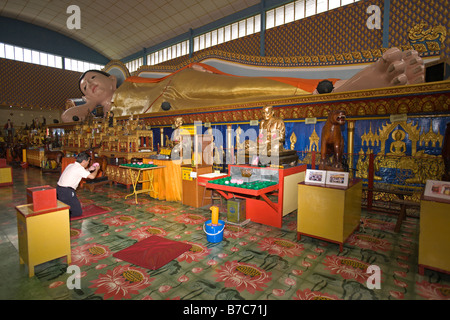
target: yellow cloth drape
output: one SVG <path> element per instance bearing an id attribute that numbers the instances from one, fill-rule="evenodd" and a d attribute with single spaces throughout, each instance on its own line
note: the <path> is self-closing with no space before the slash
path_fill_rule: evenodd
<path id="1" fill-rule="evenodd" d="M 150 192 L 150 196 L 157 199 L 161 200 L 172 201 L 181 201 L 182 197 L 182 190 L 181 167 L 181 161 L 166 160 L 148 159 L 143 159 L 143 163 L 147 164 L 151 162 L 156 165 L 160 166 L 164 166 L 164 168 L 156 170 L 153 170 L 153 184 L 154 192 Z M 142 189 L 146 189 L 149 187 L 149 183 L 143 183 Z M 144 171 L 144 180 L 148 179 L 148 173 Z"/>

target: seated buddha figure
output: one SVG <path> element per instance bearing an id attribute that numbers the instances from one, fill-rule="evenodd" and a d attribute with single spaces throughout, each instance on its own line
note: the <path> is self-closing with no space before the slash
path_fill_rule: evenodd
<path id="1" fill-rule="evenodd" d="M 404 137 L 402 131 L 398 130 L 397 130 L 393 132 L 392 136 L 394 140 L 390 145 L 390 151 L 387 155 L 405 155 L 406 151 L 406 144 L 403 140 Z"/>

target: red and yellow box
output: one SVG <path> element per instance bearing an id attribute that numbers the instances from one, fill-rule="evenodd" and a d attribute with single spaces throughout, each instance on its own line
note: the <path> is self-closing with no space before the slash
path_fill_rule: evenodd
<path id="1" fill-rule="evenodd" d="M 50 209 L 57 207 L 57 203 L 56 188 L 47 185 L 37 187 L 27 188 L 27 204 L 33 204 L 33 211 L 38 211 Z"/>

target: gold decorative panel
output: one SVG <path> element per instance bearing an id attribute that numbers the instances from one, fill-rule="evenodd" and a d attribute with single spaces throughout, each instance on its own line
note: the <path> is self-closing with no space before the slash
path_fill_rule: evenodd
<path id="1" fill-rule="evenodd" d="M 429 42 L 429 46 L 423 43 L 417 43 L 415 38 L 417 35 L 424 36 L 429 36 L 437 31 L 435 30 L 429 33 L 425 30 L 438 26 L 442 26 L 441 28 L 449 30 L 449 21 L 450 9 L 448 0 L 425 1 L 405 0 L 395 0 L 391 1 L 390 10 L 389 39 L 389 47 L 398 46 L 406 42 L 407 39 L 412 41 L 411 45 L 417 50 L 420 51 L 425 48 L 429 50 L 437 50 L 432 47 L 432 42 L 436 43 L 436 41 Z M 450 40 L 447 36 L 441 45 L 446 57 L 450 56 Z M 419 27 L 416 26 L 421 26 L 419 28 L 420 32 L 414 31 L 411 35 L 411 29 Z"/>

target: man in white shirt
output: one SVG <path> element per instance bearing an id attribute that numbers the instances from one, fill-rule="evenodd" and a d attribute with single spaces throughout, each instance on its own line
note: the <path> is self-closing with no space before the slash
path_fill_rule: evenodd
<path id="1" fill-rule="evenodd" d="M 100 167 L 98 164 L 95 164 L 88 169 L 91 158 L 85 151 L 78 154 L 75 162 L 67 166 L 57 182 L 57 199 L 65 203 L 70 206 L 70 216 L 73 217 L 82 216 L 82 211 L 81 204 L 76 195 L 76 190 L 82 178 L 94 179 L 95 178 Z"/>

